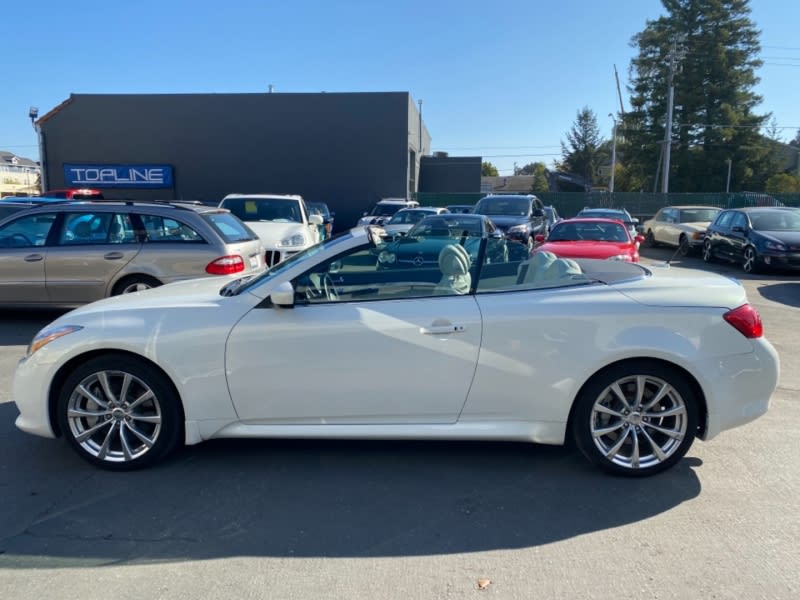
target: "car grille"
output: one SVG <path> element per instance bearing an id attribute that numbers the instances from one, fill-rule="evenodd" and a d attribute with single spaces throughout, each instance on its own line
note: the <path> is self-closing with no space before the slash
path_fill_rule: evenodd
<path id="1" fill-rule="evenodd" d="M 281 253 L 278 251 L 269 250 L 265 252 L 265 263 L 268 268 L 281 261 Z"/>

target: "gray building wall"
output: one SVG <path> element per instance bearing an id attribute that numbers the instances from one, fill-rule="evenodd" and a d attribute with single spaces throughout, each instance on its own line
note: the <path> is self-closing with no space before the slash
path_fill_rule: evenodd
<path id="1" fill-rule="evenodd" d="M 462 156 L 458 157 L 440 156 L 422 156 L 418 191 L 422 193 L 448 193 L 481 192 L 481 185 L 482 160 L 481 156 L 474 157 Z"/>
<path id="2" fill-rule="evenodd" d="M 377 93 L 312 93 L 113 95 L 75 95 L 37 122 L 41 132 L 43 167 L 49 189 L 64 187 L 63 164 L 172 164 L 175 188 L 158 190 L 103 189 L 107 198 L 219 200 L 229 193 L 296 193 L 311 201 L 325 201 L 336 213 L 337 230 L 352 226 L 363 211 L 382 197 L 408 197 L 410 151 L 417 151 L 419 123 L 416 107 L 407 92 Z M 430 138 L 423 124 L 423 143 L 430 147 Z"/>

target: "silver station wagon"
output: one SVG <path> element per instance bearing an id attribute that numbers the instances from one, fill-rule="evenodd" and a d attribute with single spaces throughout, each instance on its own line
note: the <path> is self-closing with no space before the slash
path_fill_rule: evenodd
<path id="1" fill-rule="evenodd" d="M 16 213 L 0 221 L 0 307 L 19 307 L 76 306 L 109 296 L 133 292 L 180 280 L 200 277 L 233 275 L 241 276 L 262 271 L 265 267 L 262 244 L 254 232 L 227 210 L 190 203 L 104 201 L 100 202 L 69 202 L 38 207 Z"/>

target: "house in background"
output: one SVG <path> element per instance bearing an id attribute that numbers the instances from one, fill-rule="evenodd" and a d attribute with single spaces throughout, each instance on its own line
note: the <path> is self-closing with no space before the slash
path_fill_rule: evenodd
<path id="1" fill-rule="evenodd" d="M 40 195 L 41 191 L 40 183 L 41 179 L 41 173 L 39 164 L 31 159 L 18 156 L 11 152 L 0 150 L 0 197 Z"/>

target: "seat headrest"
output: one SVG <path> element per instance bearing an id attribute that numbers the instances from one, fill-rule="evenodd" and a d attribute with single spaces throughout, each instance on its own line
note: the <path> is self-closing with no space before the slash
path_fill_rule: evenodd
<path id="1" fill-rule="evenodd" d="M 444 275 L 454 276 L 455 275 L 464 275 L 469 272 L 470 264 L 470 258 L 468 253 L 461 245 L 455 244 L 449 244 L 440 250 L 438 261 L 440 269 Z"/>

